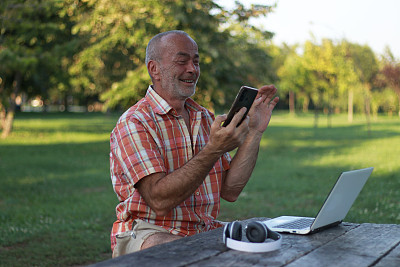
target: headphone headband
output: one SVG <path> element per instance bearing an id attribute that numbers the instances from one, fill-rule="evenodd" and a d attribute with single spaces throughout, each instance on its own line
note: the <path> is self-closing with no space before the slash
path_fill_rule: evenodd
<path id="1" fill-rule="evenodd" d="M 253 222 L 249 224 L 246 228 L 246 235 L 250 241 L 250 242 L 241 241 L 241 235 L 242 227 L 240 222 L 236 221 L 227 224 L 224 228 L 223 240 L 227 247 L 236 250 L 247 252 L 267 252 L 276 250 L 281 247 L 282 239 L 281 235 L 276 232 L 270 230 L 266 225 L 261 222 Z M 268 239 L 275 240 L 271 242 L 264 242 Z M 248 236 L 250 232 L 252 236 Z"/>

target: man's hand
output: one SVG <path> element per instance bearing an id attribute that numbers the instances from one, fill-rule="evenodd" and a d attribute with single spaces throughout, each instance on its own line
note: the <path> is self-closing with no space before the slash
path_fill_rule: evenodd
<path id="1" fill-rule="evenodd" d="M 279 97 L 274 97 L 277 91 L 274 85 L 265 85 L 260 88 L 257 96 L 248 114 L 249 114 L 250 119 L 249 123 L 249 127 L 250 131 L 255 130 L 262 134 L 266 129 L 269 123 L 271 118 L 272 112 L 279 100 Z"/>
<path id="2" fill-rule="evenodd" d="M 228 152 L 238 147 L 242 144 L 246 137 L 249 131 L 249 116 L 246 116 L 242 123 L 238 126 L 246 111 L 244 106 L 233 118 L 231 122 L 228 126 L 224 127 L 223 128 L 222 124 L 227 118 L 227 114 L 217 116 L 211 127 L 210 137 L 207 146 L 216 152 L 222 155 L 223 153 Z"/>
<path id="3" fill-rule="evenodd" d="M 245 139 L 239 146 L 239 148 L 234 157 L 223 181 L 221 192 L 221 197 L 228 201 L 236 201 L 241 192 L 250 178 L 252 172 L 256 163 L 259 149 L 259 145 L 263 134 L 267 127 L 271 118 L 272 112 L 279 100 L 279 98 L 274 96 L 278 90 L 272 85 L 261 87 L 255 100 L 248 114 L 248 117 L 246 121 L 248 129 L 249 129 Z"/>

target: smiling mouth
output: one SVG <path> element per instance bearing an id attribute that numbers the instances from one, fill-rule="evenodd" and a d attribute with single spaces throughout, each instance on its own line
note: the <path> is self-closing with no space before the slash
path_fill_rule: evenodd
<path id="1" fill-rule="evenodd" d="M 182 81 L 186 83 L 191 83 L 191 84 L 195 83 L 195 80 L 186 79 L 182 79 L 179 81 Z"/>

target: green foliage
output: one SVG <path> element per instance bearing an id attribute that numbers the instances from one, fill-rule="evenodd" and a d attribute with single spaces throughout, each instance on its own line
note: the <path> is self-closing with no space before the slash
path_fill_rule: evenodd
<path id="1" fill-rule="evenodd" d="M 0 125 L 3 130 L 1 138 L 5 138 L 11 132 L 16 108 L 16 98 L 22 96 L 26 98 L 40 95 L 46 100 L 52 97 L 59 98 L 63 89 L 68 88 L 68 77 L 66 73 L 66 63 L 71 53 L 70 44 L 74 43 L 69 41 L 71 24 L 67 18 L 59 15 L 62 8 L 62 2 L 55 0 L 44 1 L 38 0 L 4 0 L 0 6 L 0 90 L 1 101 L 0 106 Z M 53 91 L 61 91 L 54 95 Z"/>
<path id="2" fill-rule="evenodd" d="M 320 44 L 309 41 L 305 42 L 301 53 L 297 53 L 297 46 L 282 51 L 286 55 L 279 67 L 277 73 L 280 80 L 279 85 L 282 92 L 291 95 L 296 94 L 296 100 L 303 103 L 303 110 L 309 110 L 304 105 L 308 105 L 311 99 L 316 109 L 327 110 L 330 114 L 334 109 L 337 113 L 345 111 L 352 112 L 353 108 L 357 111 L 366 111 L 367 115 L 371 111 L 376 112 L 380 109 L 387 110 L 380 105 L 385 102 L 380 95 L 379 97 L 373 92 L 381 92 L 385 88 L 381 84 L 377 83 L 379 65 L 375 55 L 369 47 L 351 43 L 345 40 L 336 43 L 331 40 L 325 39 Z"/>
<path id="3" fill-rule="evenodd" d="M 158 1 L 123 1 L 102 0 L 98 1 L 80 1 L 71 12 L 75 14 L 74 19 L 76 23 L 71 31 L 80 42 L 80 48 L 74 56 L 73 63 L 69 69 L 74 90 L 85 95 L 97 95 L 111 88 L 124 86 L 125 90 L 138 90 L 142 92 L 148 88 L 135 88 L 137 81 L 130 88 L 124 80 L 128 75 L 131 82 L 133 75 L 127 73 L 131 71 L 138 73 L 137 68 L 141 69 L 144 61 L 146 45 L 154 33 L 176 27 L 177 22 L 170 16 L 164 16 L 165 11 L 167 15 L 170 10 L 167 5 L 163 10 L 163 3 Z M 144 79 L 140 74 L 137 80 Z"/>
<path id="4" fill-rule="evenodd" d="M 380 110 L 390 115 L 394 115 L 395 111 L 399 110 L 399 106 L 398 95 L 396 95 L 396 92 L 391 89 L 387 88 L 386 89 L 378 91 L 373 91 L 372 94 L 372 99 L 374 100 L 372 103 L 371 109 L 372 113 L 375 117 L 378 116 L 378 113 Z"/>
<path id="5" fill-rule="evenodd" d="M 281 93 L 285 94 L 290 91 L 308 96 L 312 93 L 313 89 L 312 84 L 313 79 L 313 75 L 312 71 L 305 66 L 305 63 L 303 58 L 295 52 L 296 47 L 292 47 L 290 54 L 287 55 L 285 60 L 283 64 L 279 69 L 277 73 L 280 79 L 279 86 Z"/>
<path id="6" fill-rule="evenodd" d="M 387 87 L 386 86 L 392 90 L 397 94 L 398 100 L 399 110 L 398 108 L 399 114 L 400 117 L 400 62 L 396 62 L 390 52 L 389 50 L 388 53 L 388 57 L 383 59 L 381 65 L 382 63 L 382 66 L 377 76 L 377 83 L 382 86 Z M 393 111 L 391 107 L 389 112 Z"/>
<path id="7" fill-rule="evenodd" d="M 135 104 L 137 100 L 143 97 L 147 89 L 148 88 L 144 86 L 151 84 L 150 79 L 145 64 L 133 70 L 127 71 L 126 77 L 122 81 L 113 83 L 111 89 L 104 92 L 101 96 L 101 100 L 106 102 L 108 107 L 116 107 L 118 106 L 127 107 L 131 106 Z"/>
<path id="8" fill-rule="evenodd" d="M 378 72 L 379 68 L 376 58 L 374 53 L 370 47 L 366 45 L 350 44 L 348 50 L 349 55 L 352 59 L 356 71 L 360 80 L 364 84 L 372 84 L 372 83 Z"/>
<path id="9" fill-rule="evenodd" d="M 102 1 L 82 1 L 81 5 L 76 6 L 76 24 L 72 31 L 80 41 L 82 48 L 74 57 L 74 61 L 69 70 L 72 77 L 72 83 L 76 91 L 82 92 L 87 95 L 101 94 L 101 98 L 109 108 L 120 106 L 126 108 L 134 103 L 143 96 L 150 82 L 144 61 L 146 46 L 151 37 L 160 32 L 175 29 L 183 30 L 189 33 L 198 44 L 202 62 L 202 72 L 197 93 L 195 99 L 210 108 L 214 103 L 217 107 L 231 101 L 238 87 L 245 82 L 259 85 L 266 82 L 266 63 L 269 59 L 262 43 L 272 37 L 270 33 L 264 32 L 250 26 L 247 22 L 250 18 L 265 15 L 271 10 L 265 6 L 254 6 L 248 10 L 239 4 L 237 9 L 231 12 L 225 11 L 211 0 L 193 1 L 127 1 L 100 0 Z M 236 21 L 240 21 L 233 27 L 228 27 Z M 259 61 L 254 63 L 254 57 Z"/>
<path id="10" fill-rule="evenodd" d="M 29 96 L 37 94 L 47 95 L 47 90 L 56 87 L 60 83 L 67 83 L 63 72 L 62 59 L 69 56 L 70 50 L 66 43 L 70 37 L 68 30 L 69 25 L 69 21 L 57 14 L 62 8 L 62 2 L 55 0 L 44 1 L 36 0 L 23 1 L 13 0 L 5 0 L 0 7 L 1 20 L 0 39 L 0 77 L 5 84 L 3 88 L 10 93 L 15 77 L 18 72 L 22 77 L 21 84 L 22 82 L 21 90 Z"/>

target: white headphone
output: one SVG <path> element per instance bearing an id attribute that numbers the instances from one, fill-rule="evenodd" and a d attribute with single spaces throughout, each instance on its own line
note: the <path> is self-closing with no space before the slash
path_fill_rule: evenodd
<path id="1" fill-rule="evenodd" d="M 281 235 L 276 232 L 270 230 L 264 223 L 260 222 L 252 222 L 247 225 L 245 229 L 247 239 L 251 242 L 241 241 L 242 237 L 242 227 L 241 222 L 235 221 L 225 225 L 223 233 L 223 241 L 225 245 L 229 248 L 236 250 L 247 252 L 267 252 L 276 250 L 280 248 L 281 246 L 282 239 Z M 276 240 L 271 242 L 264 242 L 269 239 Z"/>

